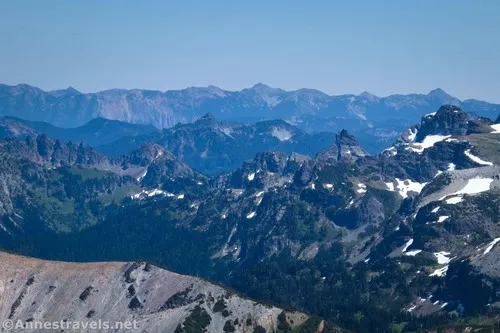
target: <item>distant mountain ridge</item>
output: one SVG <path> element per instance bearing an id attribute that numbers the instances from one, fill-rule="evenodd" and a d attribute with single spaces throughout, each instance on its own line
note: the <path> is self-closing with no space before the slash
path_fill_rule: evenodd
<path id="1" fill-rule="evenodd" d="M 25 137 L 29 135 L 36 136 L 43 133 L 52 138 L 57 140 L 70 141 L 75 143 L 84 142 L 91 146 L 97 146 L 113 142 L 123 137 L 132 137 L 149 134 L 158 130 L 154 127 L 150 125 L 133 124 L 119 121 L 102 118 L 96 118 L 79 127 L 73 128 L 66 128 L 58 127 L 46 122 L 25 120 L 8 116 L 0 119 L 0 139 L 7 138 Z"/>
<path id="2" fill-rule="evenodd" d="M 80 127 L 70 129 L 57 127 L 43 122 L 33 122 L 10 117 L 0 118 L 0 138 L 24 139 L 28 137 L 37 137 L 43 134 L 56 140 L 77 143 L 83 142 L 93 147 L 99 152 L 109 156 L 116 156 L 134 151 L 144 144 L 151 143 L 159 145 L 170 151 L 181 160 L 197 170 L 210 174 L 231 171 L 238 167 L 245 161 L 254 157 L 257 153 L 267 151 L 278 151 L 286 153 L 296 152 L 302 154 L 313 156 L 322 150 L 326 149 L 335 142 L 335 134 L 327 132 L 310 135 L 282 120 L 270 120 L 258 122 L 254 124 L 246 124 L 216 120 L 212 113 L 208 113 L 193 123 L 185 124 L 179 124 L 171 128 L 159 130 L 151 126 L 134 124 L 113 120 L 97 118 Z"/>
<path id="3" fill-rule="evenodd" d="M 218 120 L 243 120 L 252 121 L 281 118 L 309 131 L 317 131 L 316 125 L 306 117 L 373 122 L 391 119 L 406 119 L 411 122 L 418 121 L 423 114 L 434 111 L 444 104 L 452 104 L 460 107 L 468 112 L 476 113 L 480 116 L 491 116 L 500 110 L 500 105 L 470 99 L 461 101 L 440 89 L 433 90 L 427 94 L 392 95 L 387 97 L 378 97 L 366 92 L 359 95 L 352 94 L 331 96 L 317 90 L 305 89 L 290 91 L 270 87 L 261 83 L 239 91 L 227 91 L 214 86 L 204 87 L 192 87 L 181 90 L 171 90 L 166 92 L 135 89 L 131 90 L 115 89 L 92 93 L 81 93 L 72 88 L 47 92 L 35 87 L 24 84 L 14 86 L 0 85 L 0 116 L 14 116 L 29 120 L 48 122 L 56 126 L 69 127 L 80 126 L 97 117 L 155 126 L 159 128 L 171 127 L 178 123 L 192 122 L 211 111 Z"/>

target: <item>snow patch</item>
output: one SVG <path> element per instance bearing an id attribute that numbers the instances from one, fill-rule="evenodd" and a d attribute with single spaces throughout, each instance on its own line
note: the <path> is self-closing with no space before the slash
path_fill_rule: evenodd
<path id="1" fill-rule="evenodd" d="M 456 170 L 456 165 L 453 163 L 449 163 L 447 171 L 451 171 Z"/>
<path id="2" fill-rule="evenodd" d="M 278 128 L 274 127 L 272 131 L 271 135 L 281 141 L 287 141 L 291 139 L 292 135 L 289 131 L 283 128 Z"/>
<path id="3" fill-rule="evenodd" d="M 500 124 L 493 124 L 495 125 L 491 125 L 491 128 L 494 130 L 490 133 L 500 133 Z"/>
<path id="4" fill-rule="evenodd" d="M 148 170 L 146 169 L 137 179 L 138 183 L 139 182 L 143 179 L 144 179 L 144 178 L 147 174 Z"/>
<path id="5" fill-rule="evenodd" d="M 499 238 L 495 238 L 488 246 L 485 250 L 483 254 L 483 255 L 489 253 L 495 245 L 499 242 L 500 242 L 500 236 Z"/>
<path id="6" fill-rule="evenodd" d="M 490 166 L 494 164 L 491 162 L 485 161 L 476 156 L 471 153 L 470 154 L 470 149 L 468 149 L 463 153 L 468 157 L 474 162 L 481 165 L 486 165 Z"/>
<path id="7" fill-rule="evenodd" d="M 433 213 L 437 213 L 439 211 L 440 207 L 439 205 L 438 207 L 437 207 L 430 211 Z"/>
<path id="8" fill-rule="evenodd" d="M 408 138 L 409 142 L 413 142 L 416 138 L 416 136 L 418 131 L 415 127 L 415 129 L 410 129 L 409 132 Z"/>
<path id="9" fill-rule="evenodd" d="M 415 250 L 409 251 L 404 253 L 404 255 L 409 256 L 415 256 L 419 253 L 423 251 L 419 249 L 417 249 Z"/>
<path id="10" fill-rule="evenodd" d="M 409 192 L 414 192 L 419 193 L 421 192 L 423 188 L 427 183 L 423 183 L 413 182 L 413 181 L 409 179 L 403 180 L 396 178 L 397 185 L 396 188 L 398 192 L 403 198 L 407 198 Z M 386 184 L 389 189 L 389 191 L 395 191 L 394 184 L 392 183 L 386 183 Z"/>
<path id="11" fill-rule="evenodd" d="M 247 178 L 249 181 L 253 181 L 255 177 L 255 173 L 252 173 L 248 175 Z"/>
<path id="12" fill-rule="evenodd" d="M 393 192 L 395 191 L 394 184 L 391 182 L 387 182 L 389 183 L 385 183 L 388 188 L 389 191 Z"/>
<path id="13" fill-rule="evenodd" d="M 440 216 L 437 221 L 438 223 L 442 223 L 443 222 L 451 216 Z"/>
<path id="14" fill-rule="evenodd" d="M 481 178 L 477 178 L 469 179 L 467 185 L 461 190 L 453 194 L 455 195 L 468 194 L 470 195 L 475 194 L 476 194 L 487 191 L 490 189 L 490 185 L 493 181 L 493 179 L 489 178 Z"/>
<path id="15" fill-rule="evenodd" d="M 383 152 L 387 152 L 392 156 L 398 155 L 397 154 L 397 149 L 395 147 L 391 147 L 389 148 L 388 148 L 384 150 L 383 151 Z"/>
<path id="16" fill-rule="evenodd" d="M 451 253 L 443 251 L 438 252 L 434 253 L 434 257 L 435 255 L 438 261 L 438 264 L 448 264 L 451 260 L 449 257 L 449 256 Z"/>
<path id="17" fill-rule="evenodd" d="M 323 184 L 323 187 L 327 189 L 333 189 L 334 185 L 333 187 L 333 184 Z"/>
<path id="18" fill-rule="evenodd" d="M 407 241 L 402 251 L 402 252 L 406 252 L 407 249 L 412 245 L 414 240 L 412 239 L 411 239 Z"/>
<path id="19" fill-rule="evenodd" d="M 254 216 L 255 218 L 256 212 L 252 212 L 250 213 L 245 217 L 248 219 L 252 219 Z"/>
<path id="20" fill-rule="evenodd" d="M 366 193 L 367 192 L 366 187 L 366 185 L 361 183 L 357 185 L 359 186 L 358 187 L 357 192 L 361 194 L 364 193 Z"/>
<path id="21" fill-rule="evenodd" d="M 160 189 L 154 189 L 147 191 L 148 190 L 143 190 L 139 193 L 135 194 L 131 196 L 131 199 L 139 199 L 142 197 L 151 197 L 159 195 L 162 195 L 173 196 L 172 194 L 164 191 Z"/>
<path id="22" fill-rule="evenodd" d="M 441 277 L 445 275 L 446 275 L 447 269 L 448 271 L 449 266 L 448 265 L 444 267 L 436 270 L 432 273 L 431 272 L 430 276 L 436 276 Z"/>
<path id="23" fill-rule="evenodd" d="M 455 196 L 457 197 L 453 197 L 445 200 L 446 203 L 449 204 L 457 204 L 463 201 L 463 197 L 461 196 Z"/>
<path id="24" fill-rule="evenodd" d="M 437 143 L 441 141 L 445 140 L 451 137 L 450 135 L 445 136 L 441 135 L 427 135 L 421 143 L 413 143 L 411 147 L 407 147 L 406 149 L 421 154 L 424 150 L 429 148 L 433 146 Z"/>

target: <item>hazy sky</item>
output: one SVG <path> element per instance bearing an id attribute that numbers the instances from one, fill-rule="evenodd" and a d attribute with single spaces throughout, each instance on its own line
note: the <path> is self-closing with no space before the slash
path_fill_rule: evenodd
<path id="1" fill-rule="evenodd" d="M 0 4 L 0 82 L 8 84 L 27 83 L 49 90 L 72 86 L 84 93 L 112 88 L 178 89 L 193 86 L 216 85 L 226 89 L 237 90 L 260 82 L 289 90 L 303 87 L 319 89 L 329 94 L 360 93 L 365 90 L 383 96 L 394 93 L 427 92 L 437 86 L 462 99 L 473 97 L 500 103 L 500 0 L 467 1 L 463 0 L 375 1 L 257 0 L 235 1 L 210 0 L 190 1 L 63 0 L 31 1 L 3 0 Z"/>

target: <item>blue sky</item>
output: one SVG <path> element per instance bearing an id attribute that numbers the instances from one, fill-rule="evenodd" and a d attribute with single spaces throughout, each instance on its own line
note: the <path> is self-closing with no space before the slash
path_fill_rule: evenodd
<path id="1" fill-rule="evenodd" d="M 330 94 L 370 92 L 382 96 L 394 93 L 427 92 L 437 86 L 462 99 L 472 97 L 500 103 L 500 0 L 466 1 L 462 0 L 378 1 L 295 1 L 291 0 L 203 1 L 52 0 L 48 1 L 22 1 L 6 0 L 0 2 L 0 82 L 8 84 L 27 83 L 49 90 L 72 86 L 81 91 L 90 92 L 113 88 L 177 89 L 192 86 L 217 85 L 224 89 L 237 90 L 260 82 L 289 90 L 305 87 L 318 89 Z"/>

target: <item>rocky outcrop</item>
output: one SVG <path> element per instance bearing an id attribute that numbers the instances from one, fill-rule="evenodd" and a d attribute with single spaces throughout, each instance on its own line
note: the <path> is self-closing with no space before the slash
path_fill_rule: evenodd
<path id="1" fill-rule="evenodd" d="M 45 261 L 12 255 L 0 252 L 0 317 L 23 322 L 48 321 L 87 322 L 100 320 L 112 323 L 129 321 L 136 322 L 137 327 L 129 332 L 183 332 L 184 326 L 199 325 L 198 330 L 210 333 L 219 333 L 224 331 L 224 327 L 230 326 L 234 328 L 231 332 L 253 332 L 259 326 L 269 332 L 277 330 L 278 318 L 283 310 L 273 306 L 263 305 L 231 293 L 222 288 L 197 278 L 173 273 L 145 263 L 90 263 L 82 264 Z M 297 312 L 285 312 L 290 326 L 294 327 L 304 322 L 309 317 Z M 8 332 L 49 332 L 49 330 L 25 330 L 19 329 Z M 85 328 L 74 332 L 86 332 Z"/>

